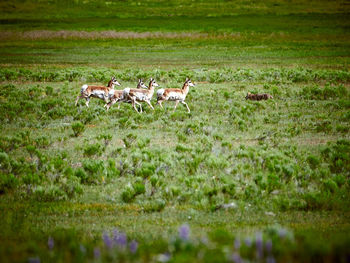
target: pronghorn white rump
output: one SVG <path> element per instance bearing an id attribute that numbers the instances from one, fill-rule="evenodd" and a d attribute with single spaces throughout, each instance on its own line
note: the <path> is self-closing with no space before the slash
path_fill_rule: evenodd
<path id="1" fill-rule="evenodd" d="M 86 106 L 89 107 L 90 96 L 91 97 L 102 99 L 107 103 L 108 102 L 108 98 L 112 97 L 114 93 L 114 87 L 115 85 L 120 86 L 120 83 L 113 77 L 109 82 L 107 86 L 108 87 L 102 86 L 92 86 L 86 85 L 86 84 L 81 87 L 81 95 L 78 95 L 75 102 L 76 106 L 80 98 L 81 99 L 86 99 Z"/>
<path id="2" fill-rule="evenodd" d="M 176 101 L 175 107 L 174 108 L 174 112 L 179 102 L 185 105 L 189 113 L 191 111 L 190 110 L 186 102 L 185 101 L 187 95 L 189 91 L 189 87 L 194 87 L 195 85 L 189 78 L 185 78 L 187 79 L 183 85 L 182 89 L 176 89 L 172 88 L 166 89 L 159 89 L 157 92 L 157 104 L 159 104 L 163 109 L 162 102 L 165 101 Z"/>
<path id="3" fill-rule="evenodd" d="M 150 106 L 153 111 L 154 109 L 150 102 L 152 97 L 154 93 L 154 87 L 158 87 L 159 85 L 157 84 L 153 78 L 151 78 L 149 84 L 148 88 L 147 90 L 135 89 L 125 88 L 127 89 L 124 89 L 123 97 L 124 95 L 124 100 L 130 99 L 133 107 L 135 111 L 139 112 L 136 107 L 135 104 L 139 105 L 140 109 L 141 114 L 142 112 L 142 107 L 140 103 L 137 102 L 145 102 Z"/>
<path id="4" fill-rule="evenodd" d="M 114 93 L 112 97 L 111 95 L 110 102 L 105 105 L 105 106 L 107 110 L 117 102 L 119 102 L 118 105 L 118 110 L 120 107 L 120 103 L 124 101 L 127 102 L 131 102 L 131 100 L 124 99 L 124 90 L 114 90 Z M 141 89 L 142 88 L 147 89 L 147 87 L 142 80 L 143 79 L 139 79 L 138 82 L 137 89 Z"/>

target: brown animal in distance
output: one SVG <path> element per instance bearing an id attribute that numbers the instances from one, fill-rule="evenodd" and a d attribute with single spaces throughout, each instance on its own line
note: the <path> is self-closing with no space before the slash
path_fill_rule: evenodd
<path id="1" fill-rule="evenodd" d="M 253 94 L 249 92 L 248 92 L 246 97 L 245 98 L 245 99 L 254 100 L 258 101 L 263 100 L 273 99 L 273 96 L 269 94 L 266 93 L 262 94 Z"/>

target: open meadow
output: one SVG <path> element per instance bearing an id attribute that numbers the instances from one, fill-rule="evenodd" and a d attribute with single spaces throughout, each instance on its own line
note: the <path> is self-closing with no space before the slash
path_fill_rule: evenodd
<path id="1" fill-rule="evenodd" d="M 171 1 L 67 1 L 14 0 L 0 2 L 0 262 L 310 262 L 350 262 L 350 1 L 307 1 L 303 0 Z M 175 102 L 165 101 L 163 110 L 157 103 L 155 91 L 152 102 L 154 110 L 142 102 L 143 112 L 138 114 L 129 103 L 116 104 L 106 111 L 103 100 L 92 98 L 88 108 L 82 98 L 75 107 L 75 101 L 83 84 L 106 85 L 114 75 L 121 86 L 114 89 L 135 88 L 140 77 L 147 85 L 153 77 L 161 88 L 181 88 L 188 76 L 194 84 L 186 98 L 191 113 L 180 103 L 174 112 Z M 273 99 L 254 101 L 245 99 L 248 92 L 272 94 Z"/>

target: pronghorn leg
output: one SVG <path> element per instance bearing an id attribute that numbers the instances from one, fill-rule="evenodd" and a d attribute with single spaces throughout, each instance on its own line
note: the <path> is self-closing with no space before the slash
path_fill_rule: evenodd
<path id="1" fill-rule="evenodd" d="M 76 107 L 80 98 L 80 95 L 78 95 L 75 102 L 75 105 Z"/>
<path id="2" fill-rule="evenodd" d="M 158 99 L 157 103 L 157 105 L 158 103 L 163 110 L 162 102 L 165 100 L 159 100 Z"/>
<path id="3" fill-rule="evenodd" d="M 120 109 L 120 106 L 123 101 L 124 100 L 119 100 L 118 103 L 118 108 L 116 109 Z"/>
<path id="4" fill-rule="evenodd" d="M 86 97 L 85 100 L 86 98 L 86 106 L 89 107 L 89 105 L 90 97 Z"/>
<path id="5" fill-rule="evenodd" d="M 135 104 L 139 105 L 140 109 L 140 113 L 144 112 L 142 110 L 142 105 L 135 100 Z"/>
<path id="6" fill-rule="evenodd" d="M 135 105 L 136 103 L 136 99 L 132 98 L 131 99 L 132 105 L 135 110 L 135 111 L 139 112 L 136 107 Z M 138 103 L 137 102 L 137 104 L 138 104 Z M 142 109 L 141 108 L 141 110 L 142 110 Z"/>
<path id="7" fill-rule="evenodd" d="M 144 101 L 152 108 L 153 111 L 154 109 L 154 108 L 150 102 L 151 101 L 146 101 L 148 100 Z"/>
<path id="8" fill-rule="evenodd" d="M 175 106 L 173 111 L 175 112 L 176 109 L 179 102 L 179 100 L 176 100 Z"/>
<path id="9" fill-rule="evenodd" d="M 108 101 L 108 96 L 104 96 L 105 105 L 107 105 Z"/>
<path id="10" fill-rule="evenodd" d="M 86 98 L 82 95 L 78 95 L 75 102 L 75 106 L 77 106 L 79 99 L 81 99 Z"/>
<path id="11" fill-rule="evenodd" d="M 123 98 L 120 98 L 115 101 L 118 102 L 118 108 L 116 109 L 120 109 L 120 107 L 121 103 L 126 102 L 127 102 L 127 99 Z"/>
<path id="12" fill-rule="evenodd" d="M 114 105 L 116 102 L 116 100 L 112 100 L 103 106 L 106 107 L 107 112 L 108 111 L 110 107 Z"/>
<path id="13" fill-rule="evenodd" d="M 179 101 L 186 106 L 188 111 L 189 114 L 190 112 L 190 110 L 186 102 L 184 101 Z"/>
<path id="14" fill-rule="evenodd" d="M 107 110 L 116 103 L 116 100 L 114 99 L 109 99 L 111 100 L 107 103 L 106 101 L 106 104 L 104 106 Z"/>

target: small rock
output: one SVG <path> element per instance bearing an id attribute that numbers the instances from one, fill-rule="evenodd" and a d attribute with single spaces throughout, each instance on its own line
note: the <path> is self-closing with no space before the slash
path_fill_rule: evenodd
<path id="1" fill-rule="evenodd" d="M 265 212 L 265 215 L 271 216 L 275 216 L 275 213 L 271 212 L 272 211 L 269 211 Z"/>
<path id="2" fill-rule="evenodd" d="M 188 135 L 189 135 L 193 134 L 193 130 L 191 128 L 187 128 L 189 129 L 186 129 L 185 133 Z"/>
<path id="3" fill-rule="evenodd" d="M 277 190 L 275 190 L 270 193 L 273 195 L 275 195 L 279 194 L 279 191 Z"/>
<path id="4" fill-rule="evenodd" d="M 227 209 L 233 209 L 237 208 L 237 204 L 233 202 L 230 203 L 221 205 L 222 208 Z"/>

